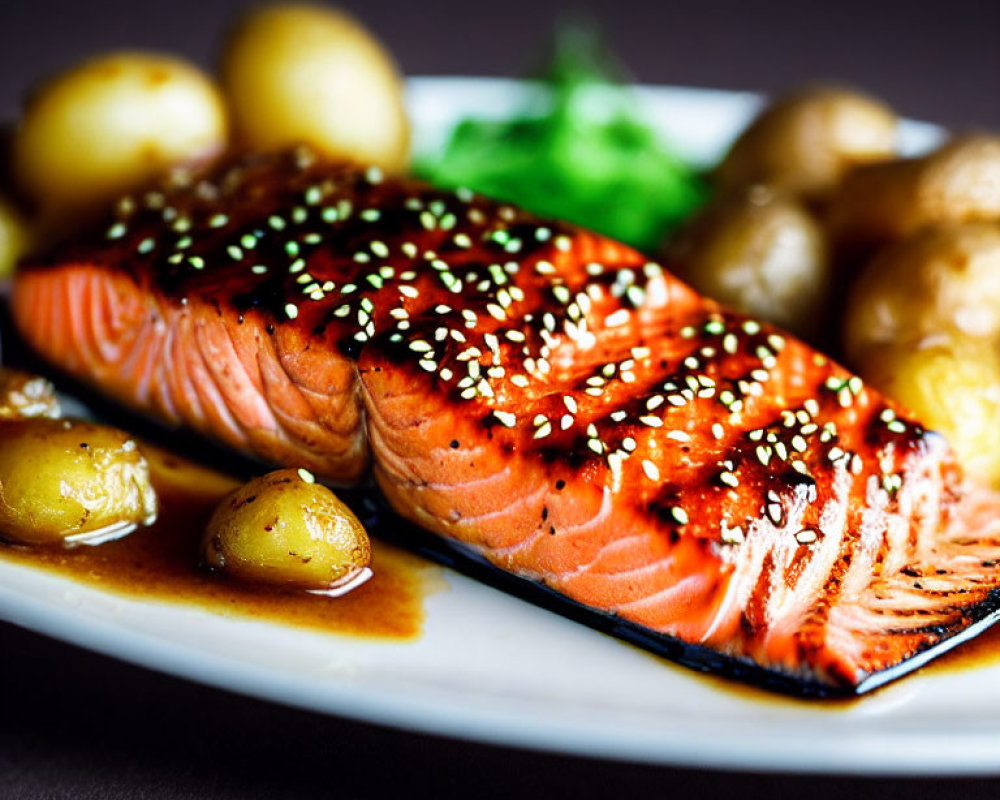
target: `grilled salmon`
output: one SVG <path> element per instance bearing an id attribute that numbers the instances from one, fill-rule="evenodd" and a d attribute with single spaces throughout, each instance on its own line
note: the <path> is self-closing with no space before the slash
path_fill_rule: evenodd
<path id="1" fill-rule="evenodd" d="M 309 468 L 335 485 L 358 485 L 372 476 L 395 512 L 489 562 L 649 635 L 693 647 L 715 663 L 743 664 L 825 694 L 867 689 L 992 621 L 996 610 L 1000 530 L 997 498 L 967 485 L 947 443 L 832 361 L 787 334 L 709 302 L 637 252 L 603 237 L 465 192 L 445 192 L 370 170 L 321 162 L 300 150 L 226 165 L 209 174 L 175 176 L 164 185 L 120 201 L 102 227 L 26 265 L 17 276 L 12 302 L 16 325 L 41 356 L 132 407 L 192 428 L 272 462 Z"/>

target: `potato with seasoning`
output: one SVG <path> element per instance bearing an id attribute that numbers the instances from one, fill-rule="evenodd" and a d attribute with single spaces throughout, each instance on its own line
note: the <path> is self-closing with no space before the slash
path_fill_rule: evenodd
<path id="1" fill-rule="evenodd" d="M 858 277 L 849 295 L 844 321 L 844 343 L 847 356 L 854 363 L 868 362 L 868 350 L 890 344 L 917 347 L 943 336 L 1000 340 L 1000 224 L 970 223 L 926 228 L 880 252 Z"/>
<path id="2" fill-rule="evenodd" d="M 824 307 L 829 285 L 829 271 L 826 243 L 821 227 L 797 201 L 780 195 L 762 185 L 718 200 L 701 212 L 679 236 L 668 253 L 668 262 L 678 275 L 699 291 L 735 309 L 782 326 L 808 338 L 816 333 L 824 318 Z"/>
<path id="3" fill-rule="evenodd" d="M 343 11 L 311 5 L 278 5 L 260 7 L 248 14 L 236 28 L 225 48 L 222 65 L 222 80 L 230 106 L 237 143 L 251 149 L 272 149 L 303 143 L 328 156 L 374 164 L 393 172 L 403 171 L 408 164 L 410 135 L 400 74 L 387 51 L 359 22 Z"/>
<path id="4" fill-rule="evenodd" d="M 828 218 L 829 228 L 838 250 L 854 255 L 872 251 L 883 243 L 902 238 L 929 224 L 955 222 L 1000 221 L 1000 136 L 978 135 L 955 139 L 923 158 L 898 160 L 862 167 L 848 174 L 831 201 Z"/>
<path id="5" fill-rule="evenodd" d="M 326 487 L 316 483 L 306 470 L 285 469 L 256 478 L 234 492 L 221 502 L 208 524 L 202 543 L 202 558 L 209 567 L 241 580 L 335 595 L 348 591 L 370 577 L 371 545 L 363 526 L 349 509 Z"/>
<path id="6" fill-rule="evenodd" d="M 61 218 L 105 202 L 140 185 L 172 165 L 203 162 L 221 153 L 227 144 L 228 126 L 224 102 L 211 79 L 193 65 L 172 57 L 136 52 L 120 52 L 93 58 L 51 79 L 30 97 L 13 139 L 14 175 L 24 192 L 47 214 Z"/>
<path id="7" fill-rule="evenodd" d="M 152 524 L 157 514 L 157 498 L 150 483 L 148 467 L 134 439 L 122 431 L 88 422 L 36 418 L 5 421 L 0 426 L 0 538 L 17 543 L 33 545 L 55 545 L 98 544 L 127 534 L 138 526 Z"/>
<path id="8" fill-rule="evenodd" d="M 723 189 L 762 183 L 813 199 L 824 199 L 836 186 L 847 171 L 856 165 L 893 158 L 896 150 L 897 116 L 887 105 L 865 94 L 845 89 L 822 87 L 799 91 L 778 99 L 761 113 L 740 136 L 715 172 L 716 181 Z"/>
<path id="9" fill-rule="evenodd" d="M 53 386 L 49 381 L 42 377 L 6 367 L 0 367 L 0 421 L 23 418 L 40 417 L 57 418 L 61 416 L 61 408 Z"/>

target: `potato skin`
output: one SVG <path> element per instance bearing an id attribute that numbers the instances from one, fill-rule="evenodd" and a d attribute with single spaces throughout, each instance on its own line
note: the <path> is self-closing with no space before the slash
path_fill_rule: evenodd
<path id="1" fill-rule="evenodd" d="M 93 58 L 61 74 L 40 87 L 30 98 L 13 138 L 14 174 L 23 191 L 48 213 L 58 216 L 70 216 L 135 188 L 173 164 L 204 162 L 220 153 L 227 146 L 228 124 L 224 102 L 211 80 L 196 67 L 172 57 L 136 52 L 119 52 Z"/>
<path id="2" fill-rule="evenodd" d="M 18 259 L 25 253 L 29 242 L 29 232 L 25 221 L 11 203 L 0 197 L 0 278 L 9 277 L 13 272 Z"/>
<path id="3" fill-rule="evenodd" d="M 849 169 L 860 164 L 892 158 L 896 152 L 897 116 L 889 107 L 872 97 L 855 91 L 830 87 L 820 87 L 800 91 L 778 99 L 761 113 L 739 137 L 716 171 L 715 178 L 721 187 L 730 188 L 759 183 L 767 184 L 790 193 L 804 195 L 810 199 L 822 198 L 830 193 Z"/>
<path id="4" fill-rule="evenodd" d="M 303 471 L 285 469 L 256 478 L 226 497 L 217 508 L 207 526 L 202 544 L 202 557 L 207 566 L 241 580 L 307 590 L 327 590 L 350 581 L 370 564 L 372 547 L 364 528 L 351 511 L 326 487 L 303 478 Z"/>
<path id="5" fill-rule="evenodd" d="M 94 543 L 123 535 L 138 526 L 151 524 L 156 518 L 157 500 L 150 483 L 148 467 L 134 439 L 122 431 L 85 422 L 37 418 L 7 421 L 0 425 L 0 537 L 16 543 L 35 545 Z"/>
<path id="6" fill-rule="evenodd" d="M 913 348 L 943 335 L 1000 340 L 1000 224 L 972 223 L 929 227 L 880 251 L 859 276 L 850 291 L 844 319 L 844 344 L 847 357 L 856 363 L 867 360 L 867 350 L 893 343 Z"/>
<path id="7" fill-rule="evenodd" d="M 264 6 L 249 13 L 235 29 L 225 49 L 222 65 L 222 80 L 230 104 L 237 143 L 250 149 L 270 149 L 299 144 L 308 144 L 327 156 L 374 164 L 392 172 L 404 171 L 408 163 L 410 132 L 404 105 L 402 80 L 386 49 L 359 23 L 345 12 L 309 4 Z"/>
<path id="8" fill-rule="evenodd" d="M 61 407 L 53 385 L 43 377 L 0 366 L 0 421 L 14 419 L 38 417 L 57 418 L 61 416 Z"/>
<path id="9" fill-rule="evenodd" d="M 765 187 L 760 186 L 716 201 L 699 215 L 680 235 L 668 253 L 668 262 L 678 275 L 699 291 L 737 310 L 777 324 L 808 338 L 814 334 L 823 321 L 830 280 L 826 243 L 822 228 L 796 200 L 777 194 Z"/>
<path id="10" fill-rule="evenodd" d="M 855 282 L 848 299 L 844 323 L 845 353 L 863 378 L 910 409 L 921 422 L 947 436 L 968 474 L 984 482 L 1000 487 L 1000 451 L 995 446 L 995 432 L 1000 423 L 1000 224 L 968 223 L 928 227 L 881 250 Z"/>
<path id="11" fill-rule="evenodd" d="M 902 238 L 929 224 L 1000 220 L 1000 136 L 977 135 L 954 139 L 927 156 L 917 159 L 904 159 L 861 167 L 848 174 L 831 201 L 828 218 L 829 229 L 838 249 L 851 254 L 869 252 L 886 242 Z"/>

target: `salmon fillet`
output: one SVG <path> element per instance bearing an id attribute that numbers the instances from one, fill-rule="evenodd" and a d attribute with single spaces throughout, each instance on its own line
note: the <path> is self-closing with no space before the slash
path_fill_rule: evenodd
<path id="1" fill-rule="evenodd" d="M 279 464 L 307 467 L 335 485 L 358 485 L 372 475 L 395 512 L 500 568 L 640 630 L 826 693 L 864 691 L 993 620 L 996 609 L 1000 530 L 997 498 L 967 485 L 947 444 L 837 364 L 769 325 L 726 311 L 633 250 L 597 235 L 461 191 L 453 193 L 345 165 L 324 164 L 302 150 L 221 167 L 208 175 L 176 176 L 161 187 L 120 201 L 102 227 L 23 267 L 15 282 L 11 307 L 20 332 L 44 358 L 128 405 Z"/>

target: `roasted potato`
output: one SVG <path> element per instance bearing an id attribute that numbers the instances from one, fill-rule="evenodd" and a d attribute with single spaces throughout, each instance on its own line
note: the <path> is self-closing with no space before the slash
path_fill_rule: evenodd
<path id="1" fill-rule="evenodd" d="M 39 417 L 57 418 L 61 416 L 61 407 L 52 384 L 43 377 L 0 366 L 0 421 L 12 419 Z"/>
<path id="2" fill-rule="evenodd" d="M 224 102 L 212 81 L 197 68 L 179 59 L 146 53 L 121 52 L 90 59 L 49 81 L 32 94 L 13 138 L 14 174 L 24 192 L 38 203 L 43 212 L 65 217 L 102 203 L 147 181 L 170 165 L 204 161 L 221 152 L 227 144 L 227 120 Z"/>
<path id="3" fill-rule="evenodd" d="M 917 347 L 944 335 L 1000 340 L 1000 224 L 970 223 L 926 228 L 880 252 L 858 277 L 849 294 L 844 321 L 844 344 L 847 357 L 855 363 L 865 362 L 867 350 L 890 344 Z"/>
<path id="4" fill-rule="evenodd" d="M 943 434 L 953 446 L 966 473 L 987 485 L 1000 486 L 1000 450 L 996 446 L 997 431 L 1000 427 L 1000 351 L 996 340 L 970 337 L 941 335 L 917 345 L 896 344 L 872 348 L 859 366 L 862 377 L 905 406 L 926 426 Z"/>
<path id="5" fill-rule="evenodd" d="M 303 143 L 329 156 L 376 164 L 390 171 L 401 171 L 408 165 L 410 128 L 403 103 L 403 87 L 400 75 L 387 51 L 363 26 L 345 12 L 313 5 L 270 5 L 253 11 L 237 26 L 224 51 L 222 75 L 238 142 L 251 149 L 269 149 Z"/>
<path id="6" fill-rule="evenodd" d="M 775 323 L 807 337 L 815 333 L 824 318 L 823 307 L 827 297 L 829 274 L 826 243 L 821 227 L 795 200 L 778 195 L 766 187 L 758 186 L 748 191 L 717 201 L 701 213 L 678 237 L 668 253 L 668 261 L 678 274 L 700 292 L 740 311 Z"/>
<path id="7" fill-rule="evenodd" d="M 771 185 L 788 192 L 821 199 L 830 193 L 849 169 L 857 165 L 892 158 L 896 152 L 897 116 L 889 107 L 868 95 L 844 89 L 826 87 L 803 90 L 778 99 L 758 116 L 737 140 L 714 174 L 723 189 L 761 183 Z"/>
<path id="8" fill-rule="evenodd" d="M 354 514 L 327 488 L 315 482 L 306 470 L 285 469 L 254 479 L 225 498 L 214 513 L 206 529 L 202 545 L 203 561 L 210 567 L 241 580 L 333 594 L 348 591 L 370 575 L 371 546 L 366 532 Z"/>
<path id="9" fill-rule="evenodd" d="M 0 278 L 7 277 L 12 274 L 17 261 L 26 249 L 29 237 L 25 221 L 10 203 L 0 197 Z"/>
<path id="10" fill-rule="evenodd" d="M 831 201 L 828 220 L 830 232 L 839 250 L 854 254 L 869 252 L 885 242 L 902 238 L 924 226 L 936 223 L 1000 220 L 1000 137 L 979 135 L 955 139 L 924 158 L 898 160 L 858 168 L 847 175 Z"/>
<path id="11" fill-rule="evenodd" d="M 149 480 L 149 470 L 135 440 L 125 433 L 105 426 L 84 422 L 37 418 L 5 421 L 0 426 L 0 538 L 21 544 L 50 545 L 97 544 L 126 534 L 139 525 L 152 524 L 157 514 L 157 499 Z"/>

